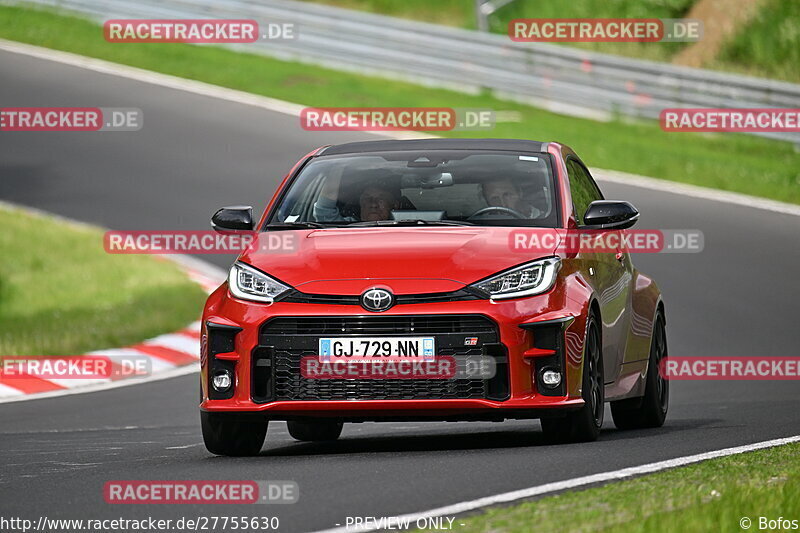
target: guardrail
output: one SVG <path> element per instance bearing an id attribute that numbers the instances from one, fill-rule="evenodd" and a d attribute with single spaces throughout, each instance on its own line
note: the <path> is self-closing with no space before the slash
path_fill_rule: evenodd
<path id="1" fill-rule="evenodd" d="M 467 92 L 489 89 L 500 97 L 522 101 L 552 111 L 604 120 L 617 115 L 653 119 L 665 108 L 681 107 L 746 108 L 771 107 L 800 108 L 800 85 L 783 82 L 614 56 L 543 43 L 515 43 L 506 36 L 460 29 L 290 0 L 32 0 L 32 3 L 55 6 L 80 12 L 102 21 L 111 18 L 253 18 L 261 24 L 272 22 L 291 22 L 297 27 L 298 38 L 291 40 L 263 40 L 250 44 L 229 46 L 271 56 L 438 85 Z M 800 133 L 763 132 L 756 135 L 789 141 L 800 145 Z"/>

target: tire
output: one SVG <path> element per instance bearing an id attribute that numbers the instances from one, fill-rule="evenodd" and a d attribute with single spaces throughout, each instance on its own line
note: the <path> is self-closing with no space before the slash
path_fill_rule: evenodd
<path id="1" fill-rule="evenodd" d="M 263 446 L 268 426 L 268 422 L 261 417 L 247 414 L 233 413 L 216 413 L 201 411 L 201 423 L 204 442 L 208 451 L 216 455 L 231 456 L 253 456 L 258 454 Z"/>
<path id="2" fill-rule="evenodd" d="M 542 428 L 547 440 L 554 443 L 583 442 L 595 441 L 598 437 L 603 423 L 604 413 L 604 389 L 602 348 L 599 327 L 596 319 L 591 314 L 588 323 L 583 357 L 584 365 L 582 376 L 582 396 L 585 402 L 583 407 L 562 417 L 541 419 Z"/>
<path id="3" fill-rule="evenodd" d="M 640 398 L 635 398 L 611 402 L 611 410 L 614 423 L 617 428 L 623 430 L 662 427 L 667 416 L 669 400 L 669 381 L 662 377 L 659 371 L 662 360 L 668 355 L 664 315 L 659 310 L 654 323 L 644 396 Z"/>
<path id="4" fill-rule="evenodd" d="M 304 421 L 287 421 L 288 431 L 293 438 L 299 441 L 309 442 L 326 441 L 334 441 L 338 439 L 341 434 L 343 427 L 343 423 L 334 420 L 316 419 Z"/>

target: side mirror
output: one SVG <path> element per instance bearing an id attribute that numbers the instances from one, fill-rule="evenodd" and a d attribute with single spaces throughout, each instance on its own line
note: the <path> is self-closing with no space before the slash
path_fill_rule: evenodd
<path id="1" fill-rule="evenodd" d="M 218 232 L 241 231 L 252 231 L 254 227 L 254 222 L 252 216 L 252 206 L 232 206 L 222 208 L 215 212 L 211 219 L 211 224 L 213 229 Z"/>
<path id="2" fill-rule="evenodd" d="M 591 203 L 584 214 L 583 221 L 583 229 L 611 229 L 618 230 L 630 228 L 635 224 L 639 217 L 639 212 L 631 203 L 624 201 L 599 200 Z"/>

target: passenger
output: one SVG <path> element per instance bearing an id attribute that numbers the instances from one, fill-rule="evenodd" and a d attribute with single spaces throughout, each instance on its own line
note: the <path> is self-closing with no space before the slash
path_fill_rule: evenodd
<path id="1" fill-rule="evenodd" d="M 342 215 L 337 205 L 337 196 L 339 191 L 340 177 L 329 177 L 326 181 L 318 199 L 313 206 L 313 215 L 316 222 L 361 221 L 370 221 L 391 220 L 391 211 L 399 208 L 401 201 L 401 193 L 398 187 L 390 185 L 389 180 L 380 180 L 369 184 L 364 188 L 359 196 L 359 210 L 360 218 Z"/>

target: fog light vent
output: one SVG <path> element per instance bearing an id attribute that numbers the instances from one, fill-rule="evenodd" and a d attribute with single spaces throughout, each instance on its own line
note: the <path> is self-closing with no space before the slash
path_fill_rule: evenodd
<path id="1" fill-rule="evenodd" d="M 556 387 L 560 385 L 562 378 L 560 372 L 550 369 L 546 369 L 542 374 L 542 380 L 543 384 L 549 387 Z"/>
<path id="2" fill-rule="evenodd" d="M 222 370 L 214 373 L 212 380 L 212 385 L 215 390 L 219 392 L 224 392 L 230 389 L 232 382 L 232 376 L 228 370 Z"/>

